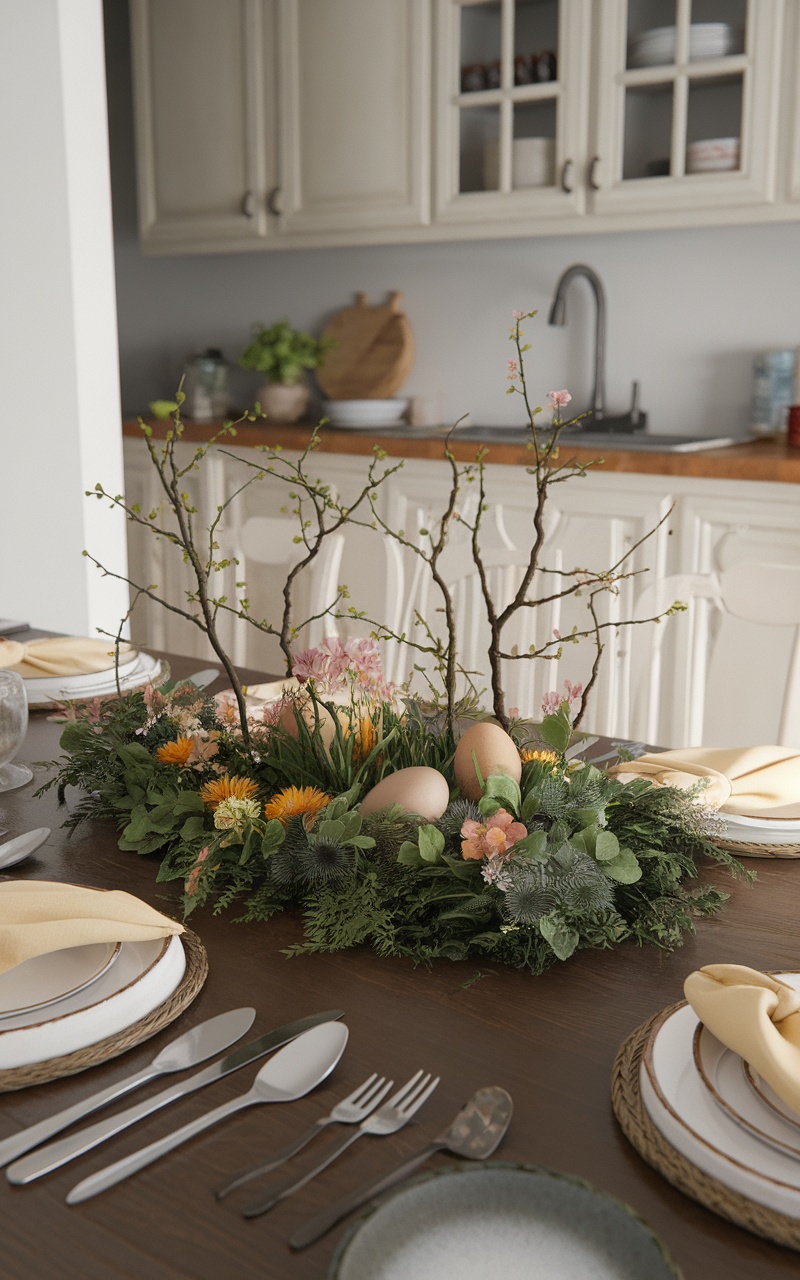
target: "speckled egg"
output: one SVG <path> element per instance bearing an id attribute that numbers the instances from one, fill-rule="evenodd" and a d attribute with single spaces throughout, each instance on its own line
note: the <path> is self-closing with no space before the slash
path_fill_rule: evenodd
<path id="1" fill-rule="evenodd" d="M 400 804 L 405 812 L 417 814 L 433 822 L 444 813 L 449 801 L 449 788 L 446 778 L 432 767 L 418 766 L 399 770 L 385 777 L 367 793 L 360 805 L 361 815 L 366 816 L 394 804 Z"/>
<path id="2" fill-rule="evenodd" d="M 521 775 L 521 763 L 518 749 L 512 738 L 499 725 L 489 722 L 480 722 L 467 729 L 458 742 L 454 759 L 454 769 L 457 786 L 465 798 L 477 801 L 481 796 L 481 785 L 476 772 L 476 764 L 483 782 L 492 774 L 502 773 L 519 782 Z"/>

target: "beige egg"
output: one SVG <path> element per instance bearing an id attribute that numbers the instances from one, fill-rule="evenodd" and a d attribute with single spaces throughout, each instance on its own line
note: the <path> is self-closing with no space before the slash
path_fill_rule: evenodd
<path id="1" fill-rule="evenodd" d="M 399 770 L 385 777 L 367 793 L 360 805 L 361 815 L 366 816 L 394 804 L 400 804 L 405 812 L 418 814 L 430 821 L 435 821 L 443 814 L 449 802 L 449 786 L 444 776 L 435 769 L 425 766 L 417 766 Z"/>
<path id="2" fill-rule="evenodd" d="M 315 716 L 314 704 L 308 695 L 301 695 L 293 702 L 286 702 L 279 713 L 278 722 L 289 735 L 296 740 L 299 738 L 299 728 L 295 707 L 307 725 L 309 730 L 313 733 L 318 723 L 321 740 L 324 747 L 329 748 L 335 736 L 335 724 L 333 718 L 326 708 L 318 703 Z"/>
<path id="3" fill-rule="evenodd" d="M 518 749 L 512 738 L 499 725 L 489 722 L 480 722 L 467 729 L 458 742 L 454 759 L 455 780 L 463 797 L 478 801 L 482 793 L 481 783 L 476 772 L 476 765 L 483 782 L 492 774 L 502 773 L 519 782 L 521 775 L 521 763 Z"/>

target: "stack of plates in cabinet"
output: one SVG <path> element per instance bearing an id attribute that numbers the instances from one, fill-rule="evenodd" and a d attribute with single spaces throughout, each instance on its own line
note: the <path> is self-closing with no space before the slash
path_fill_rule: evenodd
<path id="1" fill-rule="evenodd" d="M 152 1013 L 173 995 L 185 975 L 186 957 L 180 937 L 176 935 L 145 941 L 105 942 L 72 947 L 35 956 L 0 975 L 0 1072 L 41 1063 L 83 1050 L 121 1033 Z"/>
<path id="2" fill-rule="evenodd" d="M 112 665 L 105 671 L 24 679 L 29 708 L 40 709 L 51 707 L 55 703 L 70 701 L 83 701 L 112 696 L 117 692 L 117 673 Z M 121 659 L 119 667 L 119 686 L 122 692 L 142 687 L 149 683 L 156 683 L 166 676 L 166 667 L 159 659 L 134 649 Z"/>
<path id="3" fill-rule="evenodd" d="M 700 1021 L 688 1003 L 673 1011 L 656 1027 L 645 1046 L 640 1071 L 640 1097 L 651 1120 L 670 1145 L 698 1169 L 749 1200 L 800 1222 L 800 1119 L 740 1057 L 720 1043 Z M 780 975 L 782 980 L 800 992 L 800 973 Z"/>
<path id="4" fill-rule="evenodd" d="M 628 52 L 628 67 L 639 68 L 666 65 L 674 62 L 676 51 L 676 29 L 673 25 L 651 29 L 634 35 L 630 38 Z M 698 23 L 690 25 L 689 36 L 689 61 L 727 56 L 741 51 L 742 33 L 726 23 Z"/>

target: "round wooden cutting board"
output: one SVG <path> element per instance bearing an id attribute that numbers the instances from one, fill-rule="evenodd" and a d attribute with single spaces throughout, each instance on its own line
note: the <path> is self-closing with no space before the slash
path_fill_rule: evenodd
<path id="1" fill-rule="evenodd" d="M 330 400 L 387 399 L 395 395 L 412 369 L 414 354 L 413 337 L 407 317 L 399 308 L 403 295 L 394 291 L 386 303 L 374 306 L 368 304 L 364 293 L 357 293 L 355 304 L 334 316 L 324 330 L 324 336 L 334 339 L 337 345 L 327 355 L 317 371 L 317 380 L 324 395 Z"/>

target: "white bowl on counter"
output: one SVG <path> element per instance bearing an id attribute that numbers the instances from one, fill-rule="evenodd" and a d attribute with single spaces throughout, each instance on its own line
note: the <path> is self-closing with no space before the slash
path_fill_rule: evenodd
<path id="1" fill-rule="evenodd" d="M 371 399 L 324 401 L 323 409 L 330 426 L 351 429 L 369 429 L 377 427 L 398 425 L 403 422 L 408 406 L 408 399 L 396 397 L 389 399 Z"/>

